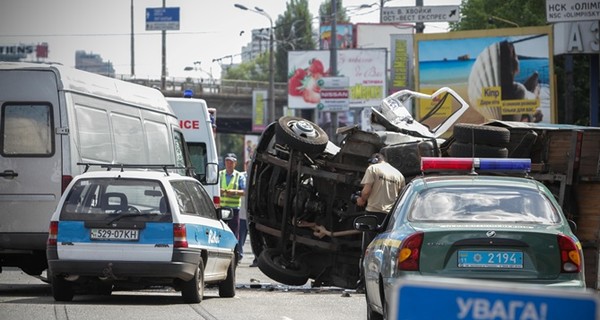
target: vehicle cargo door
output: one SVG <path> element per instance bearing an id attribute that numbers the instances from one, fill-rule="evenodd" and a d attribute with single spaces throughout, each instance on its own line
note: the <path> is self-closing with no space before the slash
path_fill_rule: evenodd
<path id="1" fill-rule="evenodd" d="M 0 147 L 0 233 L 20 233 L 23 238 L 3 238 L 3 246 L 19 249 L 24 241 L 27 249 L 31 247 L 31 233 L 39 233 L 39 239 L 34 240 L 36 249 L 45 249 L 49 219 L 61 195 L 61 187 L 63 183 L 62 168 L 61 122 L 59 100 L 56 76 L 53 72 L 37 70 L 1 70 L 0 75 Z"/>

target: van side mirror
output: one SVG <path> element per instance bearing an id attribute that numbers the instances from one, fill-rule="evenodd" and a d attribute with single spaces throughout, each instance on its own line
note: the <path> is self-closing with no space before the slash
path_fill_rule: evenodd
<path id="1" fill-rule="evenodd" d="M 201 180 L 201 182 L 207 185 L 211 185 L 218 184 L 219 172 L 218 164 L 216 163 L 207 163 L 206 166 L 205 172 L 204 181 Z"/>

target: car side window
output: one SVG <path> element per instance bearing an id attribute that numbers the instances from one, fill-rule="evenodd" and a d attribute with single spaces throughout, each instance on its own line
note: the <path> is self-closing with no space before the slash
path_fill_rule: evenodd
<path id="1" fill-rule="evenodd" d="M 212 203 L 211 198 L 208 194 L 202 187 L 199 183 L 195 182 L 189 181 L 188 186 L 191 195 L 194 201 L 199 209 L 199 214 L 200 216 L 212 219 L 217 219 L 216 213 L 213 202 Z"/>
<path id="2" fill-rule="evenodd" d="M 182 214 L 193 215 L 198 215 L 199 211 L 194 203 L 194 200 L 189 190 L 188 190 L 186 181 L 171 181 L 171 184 L 175 192 L 176 196 L 177 203 L 179 210 Z"/>

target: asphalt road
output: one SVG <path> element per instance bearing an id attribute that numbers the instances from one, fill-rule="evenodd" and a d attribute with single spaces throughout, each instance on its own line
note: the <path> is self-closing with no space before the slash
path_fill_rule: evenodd
<path id="1" fill-rule="evenodd" d="M 54 302 L 49 285 L 14 268 L 5 268 L 0 275 L 0 319 L 22 320 L 36 319 L 69 320 L 86 319 L 176 319 L 238 320 L 267 319 L 294 320 L 311 320 L 318 319 L 343 320 L 366 319 L 366 307 L 364 295 L 350 290 L 343 290 L 339 288 L 311 288 L 309 282 L 303 286 L 288 286 L 271 280 L 258 269 L 249 267 L 254 257 L 247 242 L 245 248 L 247 252 L 237 269 L 237 283 L 236 296 L 232 298 L 219 298 L 217 288 L 211 287 L 206 289 L 204 299 L 200 304 L 184 304 L 179 293 L 167 288 L 138 291 L 116 291 L 110 296 L 79 295 L 70 303 Z"/>

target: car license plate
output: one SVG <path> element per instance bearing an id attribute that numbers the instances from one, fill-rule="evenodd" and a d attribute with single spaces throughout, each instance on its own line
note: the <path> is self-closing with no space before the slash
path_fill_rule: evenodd
<path id="1" fill-rule="evenodd" d="M 93 228 L 90 233 L 91 239 L 96 240 L 119 240 L 134 241 L 138 240 L 139 236 L 139 230 L 131 229 L 107 229 Z"/>
<path id="2" fill-rule="evenodd" d="M 463 268 L 497 268 L 516 269 L 523 268 L 523 253 L 516 251 L 492 251 L 460 250 L 458 253 L 458 267 Z"/>

